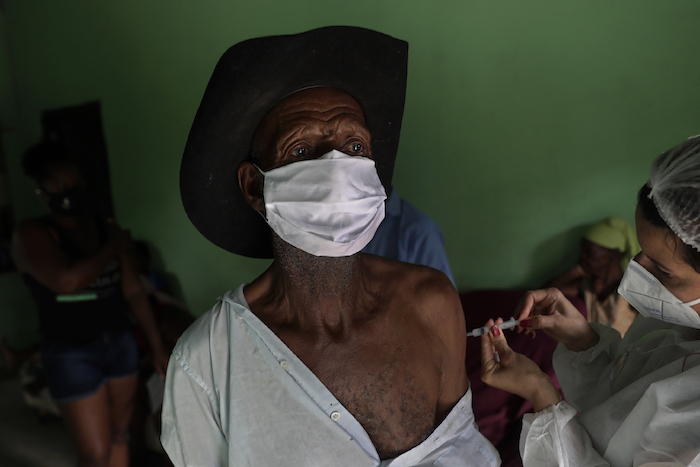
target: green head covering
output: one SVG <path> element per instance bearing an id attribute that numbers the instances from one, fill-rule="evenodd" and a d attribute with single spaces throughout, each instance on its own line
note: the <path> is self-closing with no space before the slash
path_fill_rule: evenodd
<path id="1" fill-rule="evenodd" d="M 584 233 L 583 237 L 588 240 L 600 246 L 610 249 L 617 249 L 623 253 L 622 268 L 624 272 L 630 260 L 642 250 L 638 242 L 635 229 L 630 223 L 622 219 L 616 218 L 607 218 L 593 225 Z"/>

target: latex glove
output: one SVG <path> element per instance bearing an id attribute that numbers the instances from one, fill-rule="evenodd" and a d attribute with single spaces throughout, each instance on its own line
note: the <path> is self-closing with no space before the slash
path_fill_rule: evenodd
<path id="1" fill-rule="evenodd" d="M 517 332 L 525 332 L 534 338 L 536 329 L 540 329 L 556 340 L 562 343 L 571 351 L 583 351 L 598 343 L 599 336 L 591 327 L 586 319 L 570 301 L 556 288 L 550 288 L 541 290 L 528 291 L 521 300 L 514 315 L 521 323 L 516 328 Z"/>
<path id="2" fill-rule="evenodd" d="M 494 320 L 489 320 L 485 326 L 493 326 L 490 332 L 481 336 L 482 381 L 490 386 L 501 389 L 524 398 L 532 403 L 534 410 L 538 412 L 553 404 L 557 404 L 561 399 L 559 392 L 554 385 L 548 375 L 543 372 L 534 361 L 523 355 L 513 351 L 509 346 L 501 329 L 494 325 Z M 499 318 L 496 323 L 504 321 Z"/>

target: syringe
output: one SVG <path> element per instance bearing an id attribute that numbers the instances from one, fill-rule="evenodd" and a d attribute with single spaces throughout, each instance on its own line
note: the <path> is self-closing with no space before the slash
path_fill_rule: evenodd
<path id="1" fill-rule="evenodd" d="M 484 327 L 477 328 L 467 333 L 467 337 L 478 337 L 489 332 L 492 326 L 486 326 Z M 521 322 L 513 317 L 509 320 L 504 322 L 497 325 L 500 329 L 512 329 Z"/>

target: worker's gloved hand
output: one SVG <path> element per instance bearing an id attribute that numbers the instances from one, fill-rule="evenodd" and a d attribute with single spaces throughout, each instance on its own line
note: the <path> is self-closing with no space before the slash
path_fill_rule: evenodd
<path id="1" fill-rule="evenodd" d="M 525 332 L 534 338 L 536 329 L 540 329 L 556 340 L 562 343 L 571 351 L 583 351 L 597 344 L 599 336 L 591 327 L 585 318 L 567 298 L 556 288 L 550 288 L 541 290 L 528 291 L 521 300 L 514 315 L 520 323 L 516 330 L 518 332 Z"/>
<path id="2" fill-rule="evenodd" d="M 494 325 L 494 320 L 489 320 L 485 326 L 492 326 L 491 331 L 481 336 L 482 381 L 490 386 L 505 390 L 521 397 L 531 402 L 535 411 L 540 411 L 551 405 L 556 404 L 561 400 L 560 394 L 547 374 L 540 369 L 537 364 L 527 357 L 512 350 L 509 346 L 501 329 Z M 499 317 L 495 324 L 503 322 Z"/>

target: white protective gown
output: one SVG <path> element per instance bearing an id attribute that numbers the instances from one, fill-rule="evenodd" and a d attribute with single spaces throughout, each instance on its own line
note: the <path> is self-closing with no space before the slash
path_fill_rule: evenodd
<path id="1" fill-rule="evenodd" d="M 666 466 L 700 466 L 700 343 L 698 330 L 638 316 L 622 340 L 617 330 L 595 323 L 590 323 L 601 338 L 597 345 L 583 352 L 570 352 L 561 343 L 554 354 L 554 367 L 567 401 L 534 414 L 524 415 L 520 444 L 524 467 L 571 466 L 655 467 Z"/>

